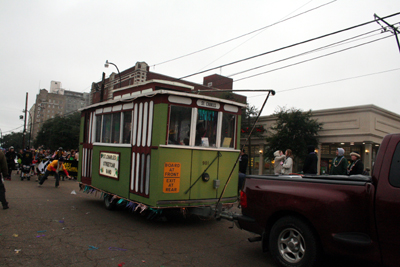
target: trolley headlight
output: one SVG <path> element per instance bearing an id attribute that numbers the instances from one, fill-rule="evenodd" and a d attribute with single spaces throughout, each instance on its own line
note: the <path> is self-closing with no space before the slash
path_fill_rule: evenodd
<path id="1" fill-rule="evenodd" d="M 203 173 L 202 176 L 202 180 L 205 182 L 209 181 L 210 177 L 208 173 Z"/>

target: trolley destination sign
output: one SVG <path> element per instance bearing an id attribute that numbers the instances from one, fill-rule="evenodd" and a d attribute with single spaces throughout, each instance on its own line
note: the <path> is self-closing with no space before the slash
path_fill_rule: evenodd
<path id="1" fill-rule="evenodd" d="M 180 188 L 180 184 L 181 164 L 178 162 L 165 162 L 164 165 L 164 175 L 163 192 L 166 193 L 178 193 Z"/>
<path id="2" fill-rule="evenodd" d="M 119 154 L 106 152 L 101 152 L 100 155 L 100 175 L 106 176 L 111 178 L 118 179 L 119 161 Z"/>

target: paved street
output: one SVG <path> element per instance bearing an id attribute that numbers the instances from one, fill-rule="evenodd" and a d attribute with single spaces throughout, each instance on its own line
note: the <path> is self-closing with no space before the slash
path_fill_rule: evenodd
<path id="1" fill-rule="evenodd" d="M 196 218 L 184 219 L 178 215 L 165 221 L 148 220 L 145 216 L 122 209 L 115 211 L 107 211 L 99 195 L 89 195 L 80 191 L 76 181 L 60 181 L 60 188 L 55 188 L 55 181 L 52 176 L 39 188 L 34 178 L 29 181 L 21 181 L 15 173 L 11 181 L 5 181 L 6 195 L 10 209 L 0 211 L 0 266 L 14 267 L 19 266 L 71 266 L 75 267 L 102 266 L 149 266 L 153 267 L 168 266 L 212 267 L 217 266 L 265 266 L 272 267 L 276 266 L 268 253 L 262 253 L 260 242 L 250 243 L 246 240 L 253 234 L 237 229 L 230 221 L 202 220 Z M 339 261 L 328 258 L 321 265 L 331 267 L 360 265 L 346 260 Z M 73 190 L 77 194 L 70 194 Z"/>
<path id="2" fill-rule="evenodd" d="M 250 243 L 246 240 L 252 234 L 232 227 L 232 223 L 227 221 L 188 219 L 171 219 L 167 221 L 151 221 L 140 215 L 126 210 L 110 211 L 106 210 L 100 198 L 79 191 L 78 183 L 74 181 L 61 181 L 59 189 L 54 187 L 55 181 L 51 176 L 39 189 L 35 180 L 21 181 L 14 174 L 12 181 L 5 181 L 6 195 L 10 209 L 0 211 L 0 266 L 120 266 L 190 266 L 275 266 L 267 253 L 262 253 L 260 243 Z M 74 189 L 77 194 L 70 194 Z"/>

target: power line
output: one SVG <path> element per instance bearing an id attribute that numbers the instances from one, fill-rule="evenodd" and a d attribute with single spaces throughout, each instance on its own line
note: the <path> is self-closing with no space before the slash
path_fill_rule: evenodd
<path id="1" fill-rule="evenodd" d="M 208 64 L 199 70 L 199 71 L 207 67 L 218 60 L 235 50 L 239 47 L 246 43 L 257 36 L 264 32 L 267 28 L 266 26 L 264 29 L 255 35 L 251 37 L 235 47 L 219 57 Z M 298 8 L 281 19 L 276 23 L 278 23 L 284 20 L 284 18 L 289 16 L 306 5 L 313 1 L 314 0 L 310 0 L 310 1 Z M 271 24 L 271 26 L 273 25 L 275 24 Z M 335 1 L 330 2 L 331 3 Z M 320 5 L 319 7 L 321 7 Z"/>
<path id="2" fill-rule="evenodd" d="M 233 81 L 235 82 L 250 78 L 268 73 L 282 69 L 297 65 L 317 59 L 331 55 L 345 51 L 358 47 L 368 44 L 384 39 L 391 37 L 392 36 L 387 36 L 380 38 L 367 42 L 357 45 L 340 50 L 336 51 L 326 54 L 316 57 L 298 62 L 274 69 L 264 72 L 256 74 L 242 78 Z"/>
<path id="3" fill-rule="evenodd" d="M 356 76 L 341 79 L 325 82 L 309 85 L 292 88 L 278 91 L 276 92 L 282 93 L 291 91 L 298 90 L 306 88 L 318 86 L 326 84 L 334 83 L 343 81 L 361 78 L 371 76 L 385 73 L 389 72 L 396 71 L 400 70 L 400 68 L 394 68 L 396 69 L 392 69 L 378 72 L 372 73 Z M 250 96 L 247 98 L 251 98 L 263 96 L 265 95 L 253 95 L 255 96 Z"/>
<path id="4" fill-rule="evenodd" d="M 23 127 L 23 125 L 22 125 L 18 127 L 8 131 L 3 132 L 3 136 L 5 133 L 9 133 L 13 132 L 13 131 Z"/>
<path id="5" fill-rule="evenodd" d="M 301 56 L 309 54 L 320 51 L 346 43 L 350 43 L 348 41 L 352 40 L 352 42 L 356 41 L 358 40 L 353 40 L 363 36 L 364 36 L 377 31 L 380 31 L 380 29 L 376 29 L 378 30 L 369 31 L 369 32 L 354 36 L 334 43 L 314 49 L 295 55 L 282 59 L 269 63 L 265 64 L 245 70 L 226 76 L 229 77 L 233 77 L 233 76 L 241 74 L 254 70 L 271 65 L 291 59 Z M 357 39 L 360 40 L 362 39 Z"/>
<path id="6" fill-rule="evenodd" d="M 338 0 L 334 0 L 332 1 L 314 8 L 303 12 L 285 19 L 279 21 L 261 28 L 239 36 L 222 42 L 190 53 L 168 60 L 153 65 L 150 67 L 153 67 L 170 62 L 189 56 L 195 54 L 202 52 L 207 50 L 227 43 L 241 38 L 246 36 L 273 26 L 278 24 L 289 20 L 307 13 L 337 1 Z"/>
<path id="7" fill-rule="evenodd" d="M 333 32 L 313 38 L 293 44 L 276 49 L 272 50 L 259 54 L 249 57 L 228 63 L 215 67 L 188 75 L 182 77 L 177 80 L 179 80 L 200 74 L 213 70 L 232 65 L 252 59 L 269 54 L 290 48 L 317 40 L 340 33 L 354 29 L 363 26 L 367 25 L 371 23 L 375 23 L 375 20 L 371 20 L 373 21 L 370 21 L 353 26 L 337 31 Z M 400 13 L 400 12 L 384 17 L 383 19 L 399 15 Z"/>

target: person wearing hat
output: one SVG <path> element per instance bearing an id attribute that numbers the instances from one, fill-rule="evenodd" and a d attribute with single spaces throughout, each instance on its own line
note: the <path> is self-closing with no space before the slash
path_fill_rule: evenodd
<path id="1" fill-rule="evenodd" d="M 10 146 L 9 150 L 6 152 L 5 156 L 8 167 L 8 175 L 3 177 L 6 180 L 11 180 L 11 174 L 13 169 L 15 169 L 15 159 L 17 155 L 15 151 L 13 146 Z"/>
<path id="2" fill-rule="evenodd" d="M 347 175 L 347 171 L 348 163 L 347 159 L 344 156 L 345 151 L 343 148 L 339 148 L 336 150 L 336 154 L 337 156 L 333 159 L 330 171 L 330 175 Z"/>
<path id="3" fill-rule="evenodd" d="M 350 165 L 348 169 L 348 175 L 350 175 L 363 174 L 364 168 L 364 166 L 361 160 L 361 157 L 359 153 L 357 152 L 351 152 L 350 154 L 352 163 Z"/>
<path id="4" fill-rule="evenodd" d="M 57 189 L 59 186 L 59 174 L 58 172 L 62 171 L 66 174 L 67 178 L 71 179 L 63 163 L 66 160 L 62 157 L 61 156 L 58 160 L 54 160 L 50 163 L 48 165 L 46 169 L 45 173 L 41 178 L 39 182 L 38 187 L 40 187 L 51 173 L 52 174 L 54 175 L 56 179 L 55 186 Z"/>

